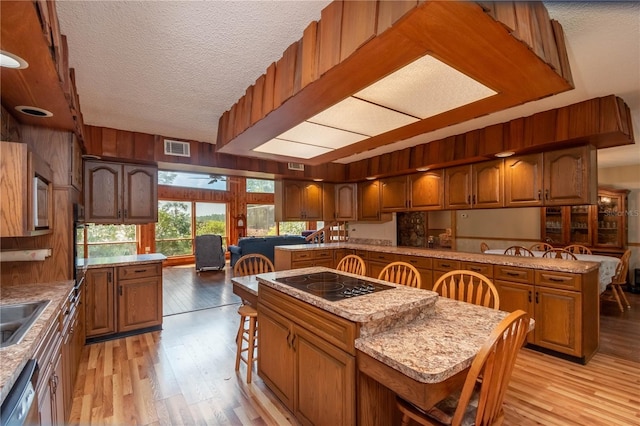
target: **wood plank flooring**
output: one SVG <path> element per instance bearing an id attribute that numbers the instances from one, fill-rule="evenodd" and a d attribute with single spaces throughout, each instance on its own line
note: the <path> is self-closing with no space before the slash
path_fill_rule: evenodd
<path id="1" fill-rule="evenodd" d="M 211 425 L 297 425 L 291 414 L 278 401 L 255 373 L 251 385 L 245 383 L 246 367 L 243 363 L 239 373 L 234 372 L 235 348 L 234 339 L 238 323 L 237 304 L 228 305 L 231 283 L 222 283 L 221 275 L 205 277 L 201 274 L 200 279 L 219 281 L 220 307 L 165 317 L 163 330 L 96 344 L 85 347 L 74 394 L 70 424 Z M 640 295 L 630 295 L 632 309 L 621 314 L 614 302 L 611 310 L 606 301 L 602 301 L 601 332 L 601 349 L 586 367 L 526 349 L 521 350 L 505 400 L 505 425 L 640 425 Z M 171 268 L 166 268 L 165 283 L 173 278 Z"/>

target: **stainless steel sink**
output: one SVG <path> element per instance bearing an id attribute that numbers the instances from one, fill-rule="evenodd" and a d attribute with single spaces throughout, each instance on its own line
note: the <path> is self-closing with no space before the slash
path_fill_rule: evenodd
<path id="1" fill-rule="evenodd" d="M 18 343 L 27 332 L 38 317 L 50 302 L 48 299 L 43 301 L 5 305 L 0 305 L 0 347 L 4 347 Z"/>

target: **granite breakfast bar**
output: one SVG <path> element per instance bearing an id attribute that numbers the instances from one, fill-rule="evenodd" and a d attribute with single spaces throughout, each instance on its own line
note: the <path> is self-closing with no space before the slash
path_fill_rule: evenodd
<path id="1" fill-rule="evenodd" d="M 396 394 L 427 409 L 448 393 L 450 389 L 461 384 L 475 355 L 492 330 L 508 313 L 442 298 L 432 291 L 396 286 L 387 290 L 332 302 L 276 281 L 280 278 L 320 272 L 337 272 L 325 267 L 313 267 L 232 279 L 236 293 L 252 299 L 257 290 L 260 334 L 258 370 L 260 376 L 279 398 L 303 423 L 322 424 L 395 424 L 396 413 L 394 399 Z M 372 278 L 372 282 L 390 284 Z M 348 273 L 340 273 L 346 276 L 359 277 Z"/>

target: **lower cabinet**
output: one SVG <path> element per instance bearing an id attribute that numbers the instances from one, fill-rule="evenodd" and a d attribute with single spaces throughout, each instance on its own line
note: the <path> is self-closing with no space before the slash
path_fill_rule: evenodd
<path id="1" fill-rule="evenodd" d="M 302 424 L 355 425 L 355 392 L 356 368 L 354 342 L 356 325 L 271 289 L 261 287 L 258 304 L 260 335 L 258 363 L 259 375 L 284 404 L 291 410 Z"/>
<path id="2" fill-rule="evenodd" d="M 147 264 L 139 264 L 115 267 L 88 269 L 86 276 L 87 285 L 85 309 L 86 325 L 86 337 L 91 338 L 126 332 L 158 326 L 162 325 L 162 267 L 160 262 Z"/>
<path id="3" fill-rule="evenodd" d="M 61 333 L 61 321 L 62 313 L 57 314 L 54 322 L 50 326 L 36 351 L 35 358 L 39 367 L 39 374 L 36 389 L 36 395 L 38 407 L 39 425 L 61 425 L 65 424 L 65 413 L 64 404 L 65 400 L 63 380 L 65 379 L 65 373 L 62 358 L 62 347 L 63 337 Z"/>

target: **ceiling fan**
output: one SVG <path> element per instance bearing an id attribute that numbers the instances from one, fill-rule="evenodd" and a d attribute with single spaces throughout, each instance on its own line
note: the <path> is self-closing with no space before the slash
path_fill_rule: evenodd
<path id="1" fill-rule="evenodd" d="M 227 180 L 227 176 L 216 174 L 209 174 L 208 176 L 202 175 L 204 176 L 192 177 L 192 179 L 210 179 L 208 183 L 208 184 L 212 184 L 217 182 L 219 181 L 223 182 Z"/>

